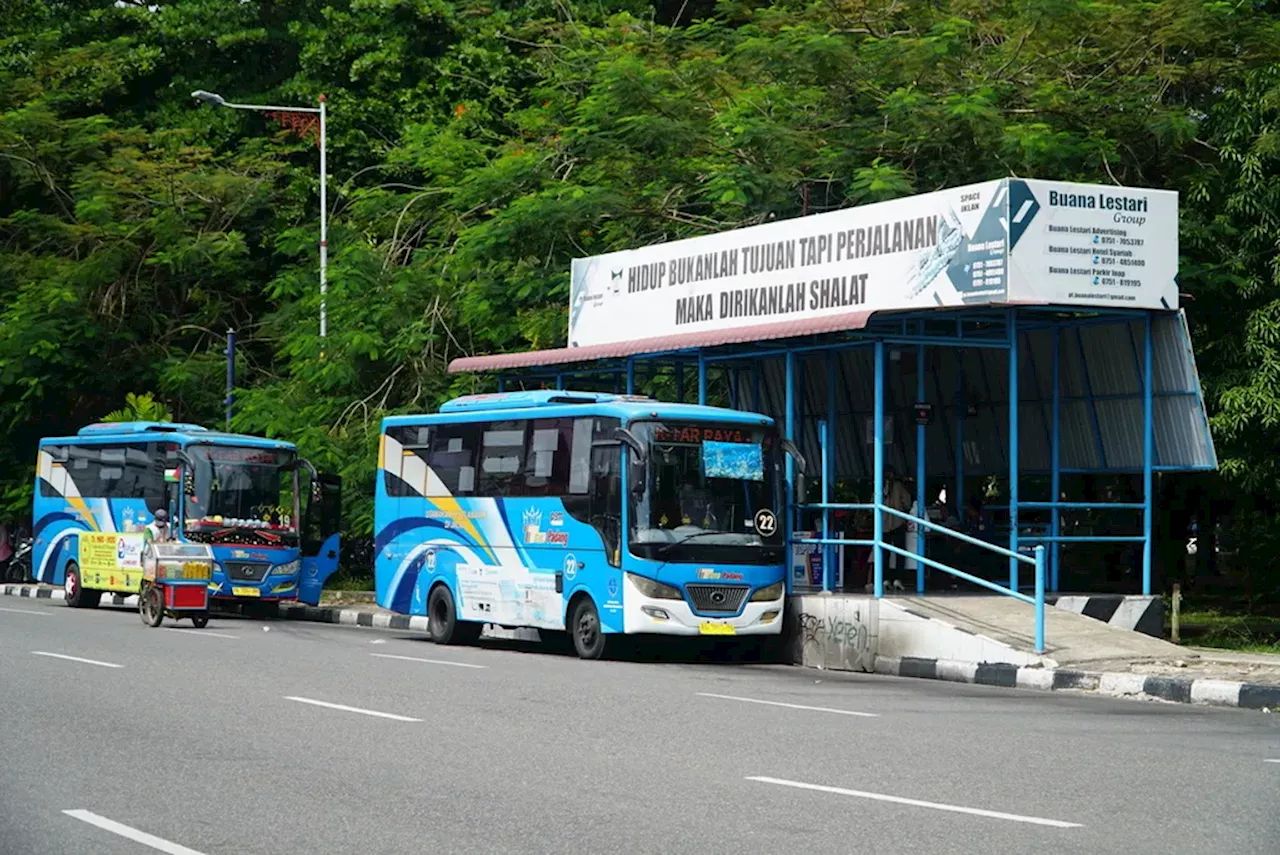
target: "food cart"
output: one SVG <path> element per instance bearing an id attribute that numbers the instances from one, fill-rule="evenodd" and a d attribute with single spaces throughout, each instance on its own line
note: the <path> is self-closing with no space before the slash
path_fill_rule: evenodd
<path id="1" fill-rule="evenodd" d="M 139 597 L 139 610 L 144 624 L 153 627 L 159 626 L 166 615 L 175 620 L 190 618 L 196 628 L 203 628 L 209 620 L 209 603 L 208 588 L 214 563 L 212 551 L 206 544 L 149 541 L 143 548 L 141 559 L 143 575 Z"/>

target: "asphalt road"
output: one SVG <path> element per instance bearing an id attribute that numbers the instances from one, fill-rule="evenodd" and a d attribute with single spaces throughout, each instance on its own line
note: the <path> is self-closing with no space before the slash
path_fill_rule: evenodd
<path id="1" fill-rule="evenodd" d="M 1275 853 L 1280 848 L 1280 761 L 1279 715 L 765 666 L 668 661 L 585 662 L 526 646 L 437 647 L 410 634 L 314 624 L 216 619 L 202 632 L 146 629 L 131 610 L 73 611 L 58 603 L 4 598 L 0 603 L 0 851 L 3 855 L 341 853 L 660 853 L 672 855 L 742 852 Z"/>

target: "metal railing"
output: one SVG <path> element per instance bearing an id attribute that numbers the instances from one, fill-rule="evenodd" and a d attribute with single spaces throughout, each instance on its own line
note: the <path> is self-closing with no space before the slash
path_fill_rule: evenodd
<path id="1" fill-rule="evenodd" d="M 979 539 L 924 518 L 916 517 L 881 504 L 818 504 L 800 505 L 796 510 L 822 510 L 826 518 L 831 510 L 869 510 L 890 514 L 923 528 L 952 537 L 962 542 L 985 549 L 1005 558 L 1033 565 L 1035 573 L 1034 596 L 1029 596 L 1018 590 L 978 577 L 924 556 L 882 541 L 822 538 L 794 538 L 791 543 L 825 545 L 865 545 L 877 550 L 883 549 L 992 591 L 1034 605 L 1035 652 L 1042 655 L 1045 651 L 1045 549 L 1043 545 L 1034 546 L 1034 557 L 1029 557 Z M 875 561 L 874 595 L 878 598 L 883 597 L 883 562 Z M 829 532 L 829 526 L 824 518 L 824 528 Z"/>

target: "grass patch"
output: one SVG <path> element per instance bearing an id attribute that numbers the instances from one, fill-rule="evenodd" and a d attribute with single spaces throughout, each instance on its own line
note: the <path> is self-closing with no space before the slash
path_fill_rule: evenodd
<path id="1" fill-rule="evenodd" d="M 1216 610 L 1184 611 L 1180 616 L 1181 643 L 1243 652 L 1280 654 L 1280 620 L 1275 617 L 1224 613 Z M 1166 630 L 1171 629 L 1171 619 L 1166 616 Z"/>
<path id="2" fill-rule="evenodd" d="M 346 573 L 339 571 L 325 581 L 324 590 L 331 592 L 371 592 L 375 590 L 374 577 L 370 574 L 362 574 Z"/>

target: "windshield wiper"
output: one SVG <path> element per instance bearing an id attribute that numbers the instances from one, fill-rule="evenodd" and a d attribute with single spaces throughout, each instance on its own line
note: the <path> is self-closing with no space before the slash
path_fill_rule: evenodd
<path id="1" fill-rule="evenodd" d="M 656 552 L 657 557 L 663 557 L 676 547 L 695 539 L 706 536 L 717 535 L 731 535 L 735 533 L 730 532 L 715 530 L 705 530 L 692 533 L 678 540 L 662 545 Z M 731 544 L 737 546 L 763 546 L 763 542 L 756 544 L 751 543 Z"/>

